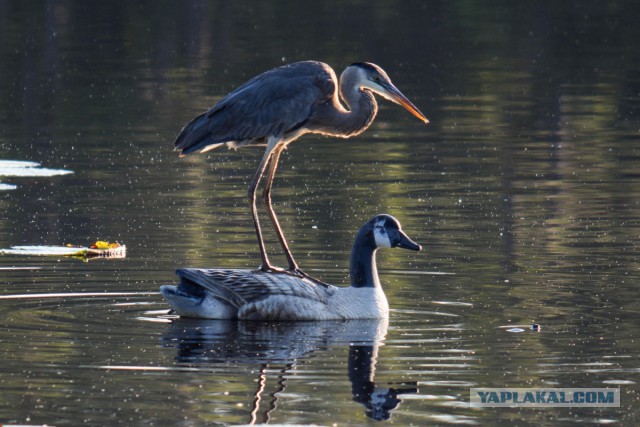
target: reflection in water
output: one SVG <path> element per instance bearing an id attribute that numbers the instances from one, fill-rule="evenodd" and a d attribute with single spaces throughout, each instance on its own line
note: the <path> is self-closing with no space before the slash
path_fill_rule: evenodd
<path id="1" fill-rule="evenodd" d="M 0 177 L 51 177 L 61 175 L 73 174 L 73 171 L 61 169 L 54 169 L 42 168 L 40 164 L 36 162 L 25 161 L 7 160 L 0 159 Z M 12 190 L 17 188 L 17 185 L 2 183 L 0 181 L 0 191 L 5 190 Z"/>
<path id="2" fill-rule="evenodd" d="M 12 184 L 10 184 L 0 183 L 0 191 L 9 190 L 13 190 L 17 188 L 17 186 Z"/>
<path id="3" fill-rule="evenodd" d="M 365 412 L 367 416 L 376 420 L 385 420 L 389 419 L 393 410 L 397 408 L 401 401 L 398 396 L 402 394 L 413 394 L 418 392 L 417 385 L 415 381 L 410 388 L 377 388 L 374 380 L 378 349 L 376 345 L 367 346 L 363 345 L 352 345 L 349 350 L 348 365 L 348 369 L 349 379 L 352 384 L 352 392 L 354 401 L 362 404 L 367 408 Z"/>
<path id="4" fill-rule="evenodd" d="M 348 360 L 348 377 L 352 386 L 353 400 L 365 406 L 365 412 L 368 417 L 378 420 L 388 420 L 401 401 L 400 394 L 417 394 L 417 382 L 406 383 L 400 388 L 379 388 L 375 382 L 375 370 L 379 347 L 383 345 L 389 320 L 358 320 L 334 322 L 274 323 L 210 320 L 176 319 L 163 338 L 164 345 L 177 348 L 176 361 L 181 364 L 197 365 L 227 363 L 253 364 L 259 367 L 257 371 L 257 385 L 250 414 L 250 424 L 258 422 L 267 423 L 276 407 L 278 394 L 286 390 L 287 379 L 300 361 L 317 350 L 336 345 L 349 345 Z M 269 392 L 268 377 L 271 365 L 283 365 L 278 369 L 274 385 Z"/>
<path id="5" fill-rule="evenodd" d="M 21 177 L 50 177 L 54 176 L 72 174 L 73 171 L 61 169 L 54 169 L 42 168 L 38 162 L 6 160 L 0 160 L 0 176 Z"/>

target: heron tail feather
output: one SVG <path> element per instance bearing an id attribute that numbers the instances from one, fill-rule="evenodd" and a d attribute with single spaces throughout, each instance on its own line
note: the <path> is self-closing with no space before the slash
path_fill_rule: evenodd
<path id="1" fill-rule="evenodd" d="M 209 120 L 206 113 L 195 118 L 183 128 L 176 138 L 175 143 L 176 150 L 180 151 L 181 156 L 197 152 L 202 152 L 212 150 L 224 144 L 219 141 L 214 140 L 209 129 Z"/>

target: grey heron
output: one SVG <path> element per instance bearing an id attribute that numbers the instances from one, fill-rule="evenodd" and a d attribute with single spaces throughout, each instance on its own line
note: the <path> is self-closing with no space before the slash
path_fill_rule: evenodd
<path id="1" fill-rule="evenodd" d="M 249 187 L 248 194 L 254 224 L 261 255 L 261 270 L 268 272 L 287 272 L 308 277 L 298 266 L 292 255 L 271 203 L 271 189 L 281 153 L 290 143 L 306 133 L 312 133 L 344 138 L 348 138 L 364 132 L 371 124 L 377 114 L 377 105 L 373 93 L 400 105 L 426 124 L 428 120 L 393 84 L 383 69 L 373 63 L 353 63 L 345 69 L 338 80 L 333 69 L 325 63 L 313 61 L 303 61 L 275 68 L 254 77 L 227 95 L 207 111 L 195 118 L 182 129 L 175 141 L 175 148 L 183 155 L 198 152 L 204 152 L 226 145 L 229 149 L 252 145 L 266 145 L 266 150 Z M 262 198 L 288 263 L 288 271 L 272 266 L 268 258 L 256 207 L 256 190 L 266 173 Z"/>

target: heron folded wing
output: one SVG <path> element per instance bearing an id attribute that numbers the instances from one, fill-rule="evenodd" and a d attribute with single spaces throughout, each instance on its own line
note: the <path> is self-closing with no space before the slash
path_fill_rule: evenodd
<path id="1" fill-rule="evenodd" d="M 204 149 L 211 145 L 230 142 L 233 148 L 254 143 L 263 143 L 269 137 L 281 137 L 285 134 L 299 129 L 304 125 L 317 105 L 325 103 L 335 94 L 335 86 L 329 67 L 324 64 L 311 61 L 307 61 L 277 68 L 266 72 L 253 78 L 226 96 L 208 111 L 192 120 L 176 138 L 176 147 L 186 154 Z"/>

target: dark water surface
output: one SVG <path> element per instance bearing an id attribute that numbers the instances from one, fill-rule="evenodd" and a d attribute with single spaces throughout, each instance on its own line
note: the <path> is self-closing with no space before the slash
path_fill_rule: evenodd
<path id="1" fill-rule="evenodd" d="M 0 160 L 29 161 L 73 174 L 23 177 L 0 175 L 0 237 L 0 248 L 33 244 L 88 244 L 100 238 L 127 244 L 127 259 L 84 262 L 65 258 L 0 256 L 0 423 L 70 426 L 138 425 L 185 426 L 277 423 L 331 425 L 396 425 L 638 425 L 640 325 L 638 243 L 640 239 L 640 49 L 634 2 L 406 2 L 402 1 L 346 2 L 24 2 L 0 1 Z M 162 315 L 167 307 L 157 291 L 159 285 L 174 282 L 174 268 L 188 266 L 255 267 L 260 263 L 245 194 L 262 150 L 221 151 L 179 159 L 172 150 L 174 137 L 185 123 L 249 77 L 274 66 L 303 59 L 321 59 L 340 71 L 351 62 L 366 60 L 383 66 L 397 85 L 432 121 L 427 127 L 396 106 L 383 101 L 377 121 L 363 136 L 346 141 L 308 135 L 292 145 L 282 158 L 273 198 L 293 251 L 303 268 L 331 283 L 347 284 L 348 257 L 353 236 L 363 222 L 382 211 L 397 216 L 408 234 L 426 248 L 423 252 L 389 251 L 379 254 L 380 275 L 392 309 L 389 322 L 329 322 L 266 325 L 237 322 L 172 320 Z M 478 408 L 469 405 L 469 387 L 620 387 L 621 408 Z M 273 233 L 267 232 L 273 260 L 282 265 Z M 541 333 L 528 330 L 532 322 L 542 325 Z"/>

